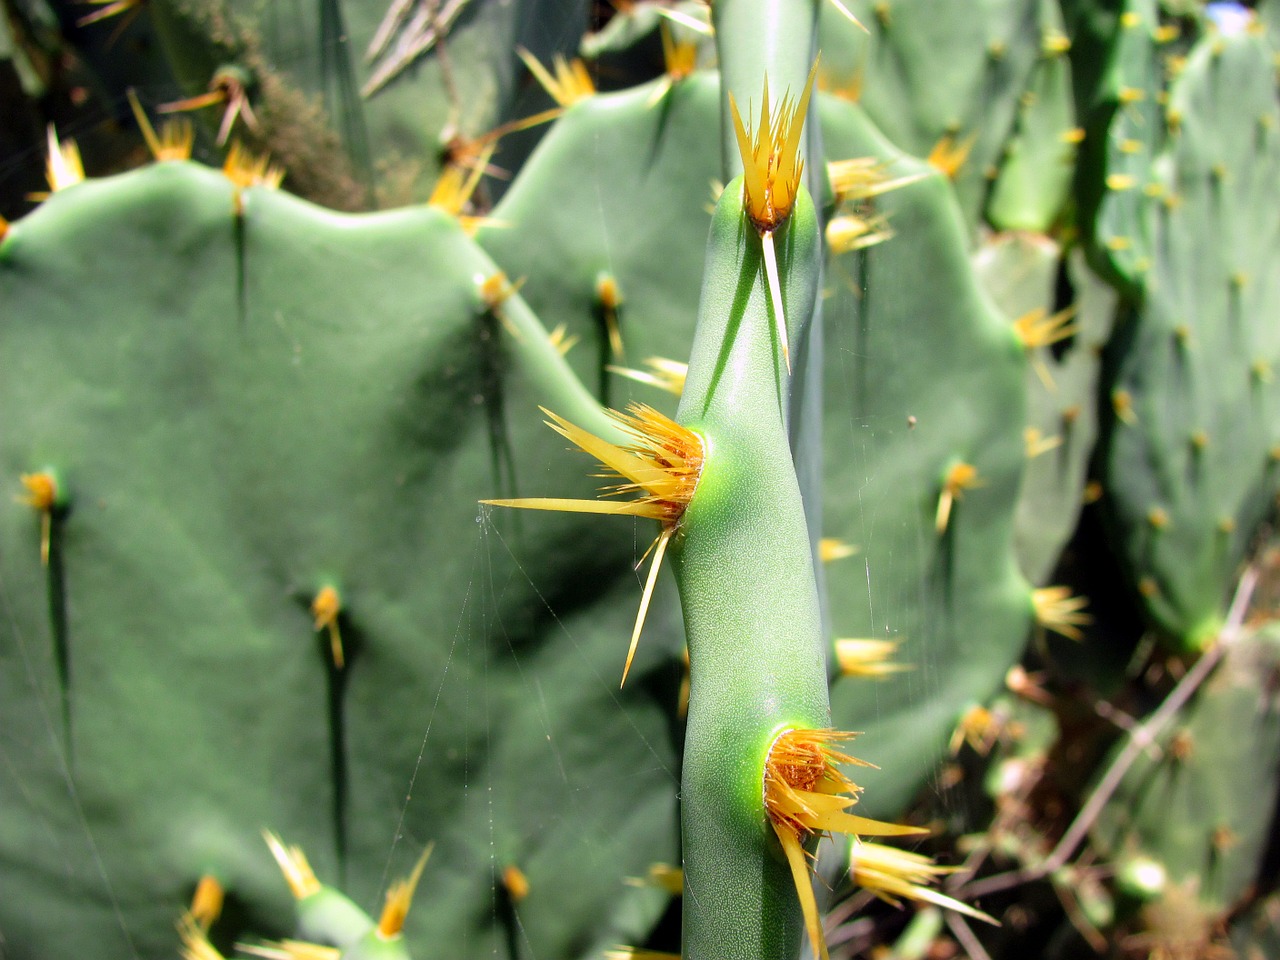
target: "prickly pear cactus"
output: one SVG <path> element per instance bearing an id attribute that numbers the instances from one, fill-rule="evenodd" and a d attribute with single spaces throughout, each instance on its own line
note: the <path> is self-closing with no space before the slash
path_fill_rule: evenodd
<path id="1" fill-rule="evenodd" d="M 6 775 L 0 778 L 0 850 L 6 894 L 1 924 L 12 956 L 164 956 L 176 950 L 175 918 L 203 873 L 217 877 L 234 907 L 213 935 L 224 946 L 243 934 L 291 935 L 289 893 L 259 834 L 267 826 L 307 852 L 318 875 L 374 913 L 384 887 L 435 841 L 407 929 L 413 943 L 448 943 L 457 955 L 488 955 L 515 936 L 539 953 L 564 955 L 643 935 L 667 896 L 623 881 L 674 855 L 676 759 L 670 719 L 680 671 L 646 673 L 616 695 L 620 644 L 634 610 L 631 543 L 588 524 L 486 516 L 475 495 L 548 477 L 591 489 L 548 430 L 509 409 L 594 410 L 517 298 L 490 304 L 477 283 L 496 269 L 447 214 L 428 208 L 353 220 L 261 188 L 240 191 L 217 171 L 169 162 L 127 176 L 69 187 L 8 231 L 0 248 L 1 351 L 11 362 L 0 396 L 6 423 L 0 457 L 12 493 L 26 495 L 20 476 L 56 475 L 59 495 L 46 512 L 8 495 L 2 504 L 0 653 Z M 313 605 L 326 586 L 334 588 L 343 668 Z M 508 864 L 528 878 L 529 894 L 517 904 L 501 891 Z"/>
<path id="2" fill-rule="evenodd" d="M 1177 72 L 1164 95 L 1159 88 L 1152 12 L 1139 4 L 1124 13 L 1110 87 L 1114 111 L 1107 133 L 1105 188 L 1097 219 L 1099 249 L 1136 298 L 1113 348 L 1102 467 L 1109 511 L 1127 564 L 1152 619 L 1183 649 L 1201 649 L 1219 629 L 1234 573 L 1280 484 L 1275 367 L 1280 361 L 1280 340 L 1274 324 L 1280 290 L 1280 242 L 1271 220 L 1256 213 L 1274 206 L 1280 174 L 1280 109 L 1276 104 L 1273 53 L 1260 35 L 1207 33 L 1171 68 Z"/>

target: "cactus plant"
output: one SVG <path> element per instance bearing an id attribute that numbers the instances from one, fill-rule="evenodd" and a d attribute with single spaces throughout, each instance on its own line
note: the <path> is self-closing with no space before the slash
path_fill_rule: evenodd
<path id="1" fill-rule="evenodd" d="M 0 389 L 0 460 L 14 495 L 0 511 L 0 677 L 7 776 L 0 778 L 1 927 L 15 955 L 223 953 L 297 954 L 284 936 L 330 944 L 344 957 L 421 955 L 436 943 L 460 954 L 598 956 L 616 943 L 765 960 L 824 953 L 823 885 L 927 902 L 898 943 L 905 951 L 1003 912 L 1000 896 L 972 907 L 952 897 L 1010 889 L 997 878 L 954 877 L 906 843 L 864 838 L 921 833 L 908 809 L 964 740 L 985 746 L 1014 694 L 1035 702 L 1036 750 L 1022 742 L 1024 770 L 1070 763 L 1089 697 L 1015 665 L 1044 664 L 1033 621 L 1073 636 L 1118 629 L 1105 610 L 1094 628 L 1066 586 L 1043 590 L 1078 516 L 1099 419 L 1106 443 L 1097 461 L 1119 553 L 1175 571 L 1206 511 L 1179 500 L 1164 553 L 1125 526 L 1127 506 L 1167 470 L 1157 453 L 1184 423 L 1148 331 L 1189 302 L 1177 280 L 1274 194 L 1268 124 L 1251 127 L 1260 162 L 1201 177 L 1204 144 L 1244 142 L 1245 119 L 1276 111 L 1257 37 L 1187 36 L 1188 63 L 1169 88 L 1182 133 L 1126 147 L 1141 87 L 1160 88 L 1157 12 L 1135 2 L 1112 21 L 1082 3 L 997 3 L 966 19 L 953 72 L 921 57 L 925 38 L 958 22 L 956 5 L 850 4 L 870 33 L 827 0 L 720 1 L 710 12 L 718 70 L 675 40 L 704 29 L 684 5 L 639 4 L 591 42 L 635 70 L 637 42 L 667 53 L 663 73 L 635 87 L 597 95 L 584 67 L 544 55 L 577 43 L 587 26 L 576 4 L 533 53 L 514 50 L 515 26 L 540 6 L 474 1 L 449 29 L 460 53 L 494 30 L 504 39 L 474 64 L 481 127 L 504 118 L 521 61 L 561 106 L 546 135 L 491 210 L 476 184 L 492 155 L 457 156 L 429 206 L 351 218 L 266 189 L 280 178 L 310 190 L 296 154 L 282 170 L 235 147 L 223 176 L 182 160 L 84 184 L 71 146 L 49 135 L 54 195 L 27 218 L 0 226 L 0 350 L 12 363 Z M 390 116 L 422 95 L 406 76 L 361 106 L 348 99 L 355 61 L 315 66 L 291 22 L 360 40 L 380 22 L 411 31 L 411 15 L 331 2 L 296 12 L 153 0 L 151 26 L 195 25 L 172 69 L 201 87 L 219 66 L 257 70 L 248 105 L 270 119 L 330 78 L 329 116 Z M 1047 879 L 1109 936 L 1158 933 L 1159 910 L 1124 914 L 1069 845 L 1045 854 L 995 790 L 997 813 L 964 828 L 989 832 L 977 848 L 1021 863 L 1010 885 Z M 1136 766 L 1091 833 L 1094 850 L 1123 866 L 1137 845 L 1184 885 L 1189 813 L 1166 826 L 1132 789 Z M 1273 485 L 1264 473 L 1237 514 L 1239 549 L 1213 575 L 1158 573 L 1194 599 L 1149 607 L 1158 627 L 1193 649 L 1182 607 L 1217 610 Z M 1261 353 L 1276 257 L 1262 228 L 1238 287 L 1242 336 Z M 1185 716 L 1210 741 L 1237 680 L 1256 701 L 1260 685 L 1233 651 Z M 1123 189 L 1116 175 L 1185 186 L 1188 207 L 1225 215 L 1200 233 Z M 1202 888 L 1203 913 L 1221 917 L 1260 858 L 1262 818 L 1243 826 L 1230 889 Z M 1099 373 L 1113 396 L 1129 394 L 1136 424 L 1094 411 Z M 1097 656 L 1110 696 L 1159 692 Z M 1214 72 L 1239 69 L 1252 93 L 1227 111 Z M 1210 375 L 1196 375 L 1199 410 L 1233 402 Z M 1063 834 L 1081 843 L 1103 790 L 1096 785 L 1080 816 Z M 1229 757 L 1205 755 L 1196 782 L 1223 782 Z M 600 497 L 584 450 L 621 478 Z M 433 171 L 434 134 L 420 126 L 412 150 Z M 896 937 L 901 922 L 870 912 L 874 942 Z M 1238 478 L 1225 459 L 1201 476 L 1226 491 Z M 428 87 L 448 70 L 449 52 L 426 51 Z M 1109 72 L 1086 63 L 1091 43 L 1113 51 Z M 645 386 L 625 368 L 666 357 Z M 437 127 L 451 105 L 437 95 L 422 108 Z M 983 938 L 993 955 L 1017 939 L 1009 930 Z M 161 155 L 188 154 L 190 139 L 172 136 Z M 342 153 L 332 131 L 309 148 Z M 1086 766 L 1053 772 L 1085 783 Z"/>

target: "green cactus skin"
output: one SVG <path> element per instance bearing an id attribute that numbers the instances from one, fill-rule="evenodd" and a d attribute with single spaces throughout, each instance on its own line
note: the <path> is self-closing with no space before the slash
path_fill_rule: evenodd
<path id="1" fill-rule="evenodd" d="M 853 97 L 898 148 L 923 159 L 943 137 L 950 136 L 955 147 L 972 140 L 967 159 L 955 178 L 956 193 L 971 233 L 975 232 L 987 205 L 991 182 L 1006 159 L 1003 151 L 1027 119 L 1020 106 L 1026 93 L 1033 89 L 1046 41 L 1058 30 L 1062 20 L 1056 0 L 990 0 L 982 3 L 960 0 L 921 3 L 913 0 L 851 0 L 846 4 L 870 32 L 862 33 L 829 4 L 823 4 L 820 38 L 828 87 Z M 1055 192 L 1047 191 L 1035 204 L 1047 201 Z"/>
<path id="2" fill-rule="evenodd" d="M 521 934 L 538 954 L 569 955 L 641 938 L 664 907 L 666 894 L 623 884 L 655 861 L 675 859 L 677 765 L 669 715 L 679 674 L 637 672 L 621 697 L 614 688 L 637 600 L 630 539 L 592 519 L 483 516 L 474 498 L 497 493 L 487 370 L 502 371 L 505 406 L 499 408 L 516 480 L 590 494 L 596 484 L 531 413 L 541 402 L 605 431 L 599 409 L 568 372 L 517 296 L 502 304 L 498 338 L 487 339 L 475 280 L 498 269 L 449 217 L 428 208 L 352 219 L 267 190 L 245 190 L 237 230 L 231 184 L 217 172 L 173 162 L 64 190 L 11 228 L 0 247 L 0 348 L 10 369 L 0 388 L 0 469 L 17 495 L 19 475 L 52 463 L 69 479 L 73 500 L 59 525 L 69 666 L 69 725 L 63 725 L 48 592 L 30 506 L 0 497 L 0 725 L 10 772 L 0 779 L 0 856 L 7 884 L 0 922 L 14 957 L 170 955 L 178 946 L 174 923 L 200 874 L 215 872 L 241 909 L 215 937 L 293 935 L 296 908 L 259 835 L 266 825 L 304 848 L 321 876 L 364 906 L 379 902 L 392 840 L 438 843 L 406 929 L 406 943 L 451 943 L 454 956 L 489 956 L 509 939 L 508 921 L 492 907 L 503 864 L 520 863 L 533 891 L 518 907 Z M 317 583 L 341 582 L 347 670 L 336 676 L 307 609 Z"/>
<path id="3" fill-rule="evenodd" d="M 1087 471 L 1097 438 L 1097 398 L 1101 369 L 1101 352 L 1114 324 L 1117 294 L 1086 267 L 1082 250 L 1075 248 L 1065 255 L 1050 237 L 1008 232 L 990 237 L 975 250 L 972 263 L 985 288 L 1010 323 L 1034 310 L 1047 318 L 1054 312 L 1058 272 L 1065 268 L 1075 296 L 1070 321 L 1076 332 L 1058 348 L 1042 346 L 1028 348 L 1030 360 L 1025 376 L 1028 401 L 1028 425 L 1044 442 L 1059 441 L 1059 445 L 1036 455 L 1030 448 L 1016 515 L 1015 544 L 1019 567 L 1031 583 L 1042 587 L 1052 573 L 1062 551 L 1075 528 L 1083 507 Z"/>
<path id="4" fill-rule="evenodd" d="M 1108 379 L 1114 414 L 1104 422 L 1103 480 L 1109 494 L 1104 502 L 1125 562 L 1142 595 L 1146 611 L 1178 650 L 1200 650 L 1216 636 L 1237 566 L 1280 484 L 1277 466 L 1277 389 L 1272 372 L 1280 362 L 1280 341 L 1273 322 L 1280 299 L 1280 241 L 1271 222 L 1255 213 L 1276 207 L 1280 177 L 1280 112 L 1275 101 L 1273 52 L 1260 36 L 1226 38 L 1209 34 L 1197 41 L 1167 92 L 1168 107 L 1150 111 L 1161 136 L 1142 140 L 1146 163 L 1107 174 L 1109 189 L 1099 212 L 1097 244 L 1136 293 L 1129 320 L 1117 332 Z M 1118 112 L 1108 142 L 1136 135 L 1126 110 L 1143 108 L 1133 104 Z M 1149 22 L 1122 32 L 1146 34 Z M 1116 174 L 1135 178 L 1117 183 Z"/>
<path id="5" fill-rule="evenodd" d="M 1057 0 L 1043 0 L 1040 6 L 1041 51 L 1024 91 L 1019 98 L 1015 125 L 1005 145 L 986 210 L 986 217 L 997 230 L 1045 233 L 1059 219 L 1070 192 L 1075 169 L 1076 147 L 1074 133 L 1076 126 L 1070 61 L 1067 55 L 1067 41 Z"/>
<path id="6" fill-rule="evenodd" d="M 821 728 L 828 725 L 825 647 L 808 535 L 788 442 L 785 370 L 766 289 L 759 239 L 742 211 L 740 180 L 728 184 L 713 216 L 698 327 L 678 420 L 705 437 L 708 449 L 703 474 L 672 548 L 690 650 L 691 682 L 681 793 L 685 884 L 682 955 L 689 960 L 794 957 L 803 928 L 790 870 L 772 834 L 763 806 L 763 764 L 771 742 L 784 727 Z M 812 203 L 802 191 L 789 221 L 776 236 L 787 317 L 803 317 L 811 310 L 817 291 L 818 229 Z"/>
<path id="7" fill-rule="evenodd" d="M 835 678 L 831 691 L 835 727 L 865 732 L 855 746 L 857 755 L 883 768 L 861 772 L 857 780 L 867 789 L 858 809 L 867 817 L 894 817 L 925 782 L 919 775 L 943 758 L 952 728 L 970 703 L 987 701 L 1022 651 L 1030 622 L 1027 589 L 1013 550 L 1013 517 L 1023 470 L 1028 354 L 987 298 L 966 255 L 966 226 L 950 185 L 938 174 L 877 198 L 874 209 L 896 234 L 884 243 L 836 258 L 831 266 L 825 391 L 830 411 L 825 429 L 827 532 L 859 547 L 860 555 L 827 568 L 833 622 L 838 635 L 901 640 L 895 660 L 915 666 L 868 689 L 866 680 Z M 858 107 L 831 98 L 823 103 L 824 135 L 831 157 L 875 156 L 895 178 L 930 169 L 892 147 Z M 984 485 L 968 491 L 955 506 L 946 535 L 938 536 L 933 525 L 943 476 L 957 460 L 975 465 Z"/>

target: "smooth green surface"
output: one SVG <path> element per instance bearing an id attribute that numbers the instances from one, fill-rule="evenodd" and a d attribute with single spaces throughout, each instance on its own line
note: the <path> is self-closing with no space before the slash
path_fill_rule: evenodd
<path id="1" fill-rule="evenodd" d="M 849 0 L 846 5 L 869 30 L 865 34 L 824 1 L 819 42 L 823 51 L 823 73 L 829 88 L 857 101 L 888 138 L 903 151 L 924 159 L 943 137 L 950 135 L 954 146 L 970 143 L 968 158 L 956 177 L 956 192 L 970 230 L 976 230 L 1007 143 L 1016 130 L 1020 99 L 1030 87 L 1045 35 L 1060 21 L 1053 0 L 885 0 Z"/>
<path id="2" fill-rule="evenodd" d="M 10 957 L 171 955 L 177 944 L 173 924 L 203 871 L 220 875 L 236 908 L 214 938 L 289 935 L 292 900 L 259 835 L 268 826 L 307 852 L 318 874 L 376 915 L 387 883 L 406 872 L 424 843 L 437 842 L 406 929 L 410 945 L 448 944 L 451 956 L 578 955 L 645 935 L 666 897 L 622 882 L 676 855 L 674 709 L 678 672 L 639 666 L 623 694 L 615 690 L 638 594 L 628 520 L 489 512 L 475 499 L 502 494 L 593 496 L 589 467 L 538 421 L 537 403 L 564 408 L 572 391 L 539 389 L 546 365 L 477 307 L 474 277 L 495 268 L 446 216 L 424 209 L 358 219 L 324 212 L 279 193 L 248 191 L 237 229 L 230 185 L 216 172 L 176 163 L 70 189 L 12 228 L 0 251 L 0 348 L 10 370 L 0 387 L 0 470 L 17 494 L 19 474 L 50 463 L 62 471 L 72 495 L 48 571 L 39 565 L 39 518 L 8 495 L 0 504 L 0 744 L 7 772 L 0 780 L 0 922 Z M 334 675 L 307 606 L 326 582 L 341 584 L 347 671 Z M 507 863 L 528 875 L 532 893 L 512 911 L 495 889 Z M 46 586 L 52 578 L 64 597 L 51 616 Z"/>
<path id="3" fill-rule="evenodd" d="M 1056 447 L 1028 457 L 1015 519 L 1015 544 L 1019 568 L 1031 583 L 1043 587 L 1076 527 L 1082 509 L 1087 473 L 1097 436 L 1097 396 L 1101 367 L 1101 350 L 1111 332 L 1117 296 L 1088 269 L 1078 248 L 1066 254 L 1048 236 L 1008 233 L 993 236 L 979 246 L 972 258 L 975 271 L 983 286 L 1010 323 L 1035 310 L 1046 320 L 1057 311 L 1055 300 L 1059 273 L 1065 270 L 1073 297 L 1068 307 L 1076 334 L 1056 345 L 1031 348 L 1025 378 L 1028 407 L 1027 429 L 1035 429 L 1041 441 L 1060 440 Z"/>
<path id="4" fill-rule="evenodd" d="M 1013 550 L 1013 520 L 1024 464 L 1022 432 L 1026 422 L 1026 354 L 984 294 L 966 256 L 966 227 L 949 185 L 937 174 L 878 198 L 875 207 L 896 235 L 885 243 L 835 259 L 829 273 L 827 395 L 830 408 L 825 433 L 827 533 L 858 547 L 859 555 L 827 566 L 827 575 L 835 635 L 900 640 L 894 659 L 914 667 L 880 682 L 836 678 L 831 694 L 835 727 L 863 731 L 854 753 L 882 768 L 858 773 L 867 789 L 861 807 L 868 816 L 894 816 L 909 802 L 943 754 L 950 732 L 968 704 L 987 700 L 1022 651 L 1030 618 L 1026 590 Z M 855 106 L 828 100 L 824 113 L 826 140 L 833 156 L 876 156 L 898 177 L 923 168 L 891 147 Z M 945 474 L 957 460 L 975 465 L 983 485 L 963 493 L 944 536 L 935 533 L 936 508 Z"/>
<path id="5" fill-rule="evenodd" d="M 727 185 L 712 223 L 698 324 L 678 420 L 706 436 L 709 447 L 703 474 L 672 549 L 691 660 L 691 683 L 681 790 L 681 813 L 685 884 L 682 955 L 688 960 L 794 957 L 802 928 L 792 877 L 769 827 L 762 801 L 764 756 L 782 727 L 823 728 L 829 719 L 822 621 L 806 523 L 788 440 L 786 374 L 767 289 L 759 238 L 742 212 L 740 179 Z M 806 315 L 816 298 L 819 248 L 816 217 L 807 193 L 801 192 L 790 220 L 776 235 L 785 307 L 798 317 Z"/>

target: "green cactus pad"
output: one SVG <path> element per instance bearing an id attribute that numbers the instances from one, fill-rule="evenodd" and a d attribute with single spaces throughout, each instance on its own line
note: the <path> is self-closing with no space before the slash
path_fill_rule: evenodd
<path id="1" fill-rule="evenodd" d="M 515 937 L 539 955 L 578 956 L 604 944 L 641 938 L 666 896 L 623 881 L 676 854 L 674 703 L 679 674 L 639 668 L 622 695 L 615 688 L 638 595 L 631 535 L 589 519 L 491 515 L 475 499 L 532 487 L 588 495 L 596 484 L 536 417 L 537 403 L 572 410 L 589 403 L 546 343 L 533 343 L 518 298 L 498 307 L 518 335 L 480 308 L 475 279 L 497 269 L 450 218 L 428 208 L 356 219 L 319 210 L 279 192 L 246 190 L 239 219 L 230 182 L 192 164 L 168 164 L 67 189 L 10 230 L 0 249 L 0 347 L 10 366 L 0 390 L 0 469 L 18 495 L 20 474 L 52 465 L 66 478 L 71 501 L 54 526 L 48 567 L 39 560 L 40 519 L 11 495 L 0 501 L 0 680 L 6 776 L 0 778 L 0 854 L 6 880 L 0 923 L 14 956 L 165 956 L 176 950 L 175 921 L 202 873 L 218 875 L 235 907 L 214 940 L 291 934 L 291 897 L 259 834 L 267 826 L 307 852 L 318 875 L 375 915 L 388 880 L 404 872 L 427 841 L 437 842 L 406 928 L 409 945 L 448 944 L 451 956 L 490 956 Z M 319 586 L 339 583 L 346 668 L 337 672 L 308 607 Z M 530 895 L 509 908 L 497 889 L 508 863 L 529 877 Z"/>
<path id="2" fill-rule="evenodd" d="M 1162 126 L 1170 131 L 1133 191 L 1134 219 L 1127 235 L 1144 237 L 1145 271 L 1127 259 L 1140 297 L 1131 320 L 1120 328 L 1110 389 L 1114 414 L 1107 422 L 1103 477 L 1122 555 L 1140 589 L 1151 617 L 1181 648 L 1198 649 L 1211 639 L 1221 618 L 1235 570 L 1280 484 L 1275 371 L 1280 365 L 1280 339 L 1274 322 L 1280 302 L 1280 238 L 1270 216 L 1280 197 L 1280 114 L 1275 97 L 1273 54 L 1263 38 L 1249 35 L 1222 38 L 1208 34 L 1196 44 L 1170 88 Z M 1111 221 L 1125 212 L 1117 203 Z"/>

